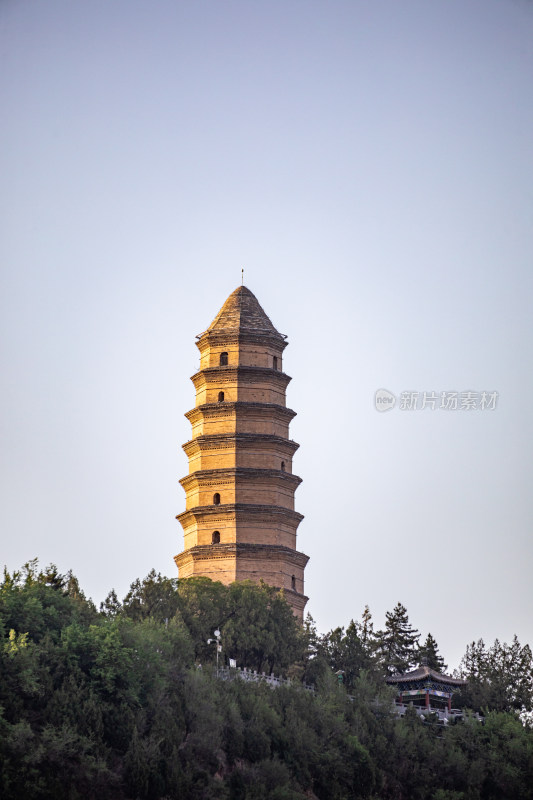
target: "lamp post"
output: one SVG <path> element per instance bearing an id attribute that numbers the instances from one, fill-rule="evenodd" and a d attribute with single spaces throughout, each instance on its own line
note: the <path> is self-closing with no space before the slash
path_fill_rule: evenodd
<path id="1" fill-rule="evenodd" d="M 216 641 L 216 673 L 217 679 L 219 674 L 219 654 L 222 650 L 222 645 L 221 647 L 220 641 L 221 633 L 219 629 L 216 629 L 214 632 L 215 639 L 209 638 L 206 643 L 210 644 Z"/>

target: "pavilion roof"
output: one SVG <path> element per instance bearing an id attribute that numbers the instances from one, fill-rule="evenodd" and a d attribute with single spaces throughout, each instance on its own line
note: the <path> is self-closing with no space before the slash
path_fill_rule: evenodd
<path id="1" fill-rule="evenodd" d="M 392 684 L 408 683 L 414 681 L 418 681 L 430 678 L 436 682 L 441 683 L 445 683 L 456 686 L 463 686 L 467 684 L 466 680 L 442 674 L 426 665 L 422 665 L 407 673 L 393 675 L 387 678 L 387 683 Z"/>

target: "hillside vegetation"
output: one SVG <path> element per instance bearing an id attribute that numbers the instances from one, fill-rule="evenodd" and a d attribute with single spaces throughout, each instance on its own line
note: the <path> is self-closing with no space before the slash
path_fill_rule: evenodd
<path id="1" fill-rule="evenodd" d="M 431 633 L 422 643 L 400 602 L 388 615 L 384 631 L 375 631 L 368 607 L 360 620 L 319 637 L 310 618 L 302 630 L 282 596 L 269 586 L 244 583 L 226 586 L 204 579 L 172 580 L 151 572 L 143 581 L 137 580 L 121 603 L 112 590 L 99 610 L 85 597 L 74 575 L 60 575 L 54 566 L 40 571 L 35 560 L 13 575 L 6 572 L 0 590 L 0 796 L 3 800 L 45 798 L 136 800 L 216 798 L 238 800 L 336 800 L 358 798 L 378 800 L 525 800 L 533 797 L 533 732 L 528 722 L 532 707 L 532 659 L 528 645 L 474 642 L 468 647 L 460 669 L 469 679 L 469 688 L 453 701 L 484 714 L 483 725 L 471 717 L 445 728 L 433 721 L 422 722 L 413 708 L 400 720 L 391 712 L 393 694 L 384 681 L 387 674 L 414 666 L 423 655 L 437 670 L 446 667 Z M 292 684 L 273 690 L 264 684 L 219 680 L 215 675 L 216 642 L 208 642 L 217 628 L 221 631 L 222 662 L 230 658 L 251 669 L 289 676 Z M 303 689 L 302 682 L 315 685 L 314 693 Z"/>

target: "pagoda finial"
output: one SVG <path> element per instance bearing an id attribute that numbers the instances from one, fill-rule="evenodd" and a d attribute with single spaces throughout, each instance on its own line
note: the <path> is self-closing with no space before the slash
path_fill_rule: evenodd
<path id="1" fill-rule="evenodd" d="M 244 268 L 242 268 L 241 271 L 241 284 L 243 287 L 244 277 Z"/>

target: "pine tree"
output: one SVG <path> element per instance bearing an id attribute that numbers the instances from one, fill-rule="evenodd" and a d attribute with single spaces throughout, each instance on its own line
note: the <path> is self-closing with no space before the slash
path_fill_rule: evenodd
<path id="1" fill-rule="evenodd" d="M 370 670 L 373 666 L 372 655 L 365 647 L 360 637 L 360 626 L 352 620 L 345 631 L 343 627 L 339 627 L 322 637 L 320 643 L 320 653 L 327 661 L 334 672 L 342 671 L 345 685 L 350 691 L 354 688 L 356 679 L 359 677 L 361 670 Z"/>
<path id="2" fill-rule="evenodd" d="M 417 655 L 416 647 L 420 634 L 410 624 L 406 608 L 399 601 L 392 612 L 386 612 L 385 630 L 377 633 L 378 640 L 377 651 L 382 664 L 388 674 L 403 673 L 415 666 Z"/>
<path id="3" fill-rule="evenodd" d="M 100 603 L 100 613 L 104 614 L 108 617 L 113 618 L 119 615 L 122 610 L 122 605 L 119 601 L 114 589 L 111 589 L 104 601 Z"/>
<path id="4" fill-rule="evenodd" d="M 372 649 L 375 638 L 374 629 L 371 612 L 367 603 L 361 616 L 361 621 L 358 626 L 360 639 L 364 646 L 368 650 Z"/>
<path id="5" fill-rule="evenodd" d="M 432 635 L 428 633 L 426 640 L 422 645 L 418 647 L 418 658 L 419 664 L 422 663 L 422 659 L 424 659 L 426 664 L 432 669 L 438 672 L 445 674 L 448 667 L 445 663 L 443 657 L 439 654 L 437 642 Z"/>
<path id="6" fill-rule="evenodd" d="M 517 711 L 526 715 L 526 720 L 533 709 L 533 657 L 529 645 L 522 646 L 515 634 L 511 646 L 496 639 L 492 647 L 487 648 L 482 639 L 467 646 L 466 652 L 459 666 L 459 674 L 468 680 L 468 686 L 462 692 L 464 704 L 476 710 L 489 709 L 504 712 Z"/>

